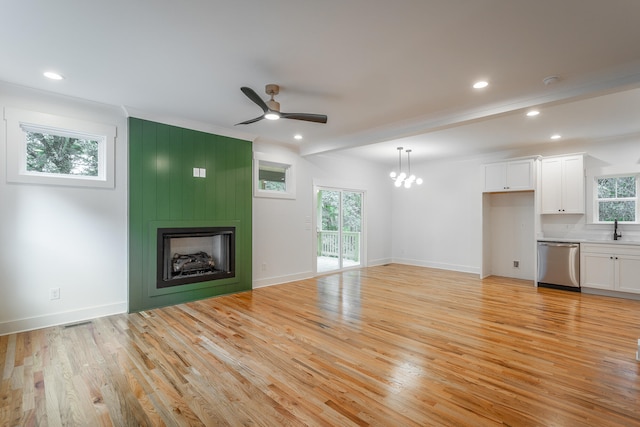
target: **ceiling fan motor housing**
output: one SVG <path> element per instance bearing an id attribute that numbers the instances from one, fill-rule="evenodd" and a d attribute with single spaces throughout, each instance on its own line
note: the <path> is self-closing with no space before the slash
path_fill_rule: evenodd
<path id="1" fill-rule="evenodd" d="M 273 96 L 278 94 L 279 92 L 279 86 L 275 84 L 268 84 L 265 86 L 265 90 L 267 94 L 273 97 Z"/>

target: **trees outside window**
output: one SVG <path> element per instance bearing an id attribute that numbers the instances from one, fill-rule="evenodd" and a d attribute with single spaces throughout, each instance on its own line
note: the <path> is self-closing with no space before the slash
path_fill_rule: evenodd
<path id="1" fill-rule="evenodd" d="M 36 172 L 67 175 L 88 176 L 98 177 L 99 155 L 99 141 L 90 139 L 70 137 L 38 132 L 26 131 L 27 144 L 26 149 L 27 153 L 26 164 L 28 172 Z"/>
<path id="2" fill-rule="evenodd" d="M 339 200 L 341 192 L 323 191 L 321 195 L 322 230 L 329 231 L 334 231 L 338 230 L 339 225 L 340 205 Z M 362 197 L 361 193 L 349 192 L 344 192 L 343 195 L 344 222 L 343 227 L 343 231 L 348 232 L 361 232 L 361 209 Z"/>
<path id="3" fill-rule="evenodd" d="M 597 188 L 596 213 L 598 222 L 612 222 L 616 220 L 620 222 L 637 222 L 637 212 L 638 208 L 637 203 L 638 183 L 637 176 L 633 175 L 631 176 L 603 177 L 596 178 Z"/>

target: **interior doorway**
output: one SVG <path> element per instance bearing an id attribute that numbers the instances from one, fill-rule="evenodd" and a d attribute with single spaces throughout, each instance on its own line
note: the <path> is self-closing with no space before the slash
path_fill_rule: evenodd
<path id="1" fill-rule="evenodd" d="M 316 272 L 321 273 L 362 266 L 363 243 L 364 239 L 363 232 L 363 219 L 364 192 L 352 190 L 316 187 L 316 228 L 317 232 L 316 247 Z"/>

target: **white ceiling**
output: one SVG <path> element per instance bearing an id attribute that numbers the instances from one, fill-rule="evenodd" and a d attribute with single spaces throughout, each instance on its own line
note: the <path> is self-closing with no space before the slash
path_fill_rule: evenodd
<path id="1" fill-rule="evenodd" d="M 303 155 L 341 150 L 377 161 L 396 162 L 396 145 L 413 149 L 412 160 L 457 156 L 546 143 L 551 133 L 560 132 L 564 141 L 601 139 L 640 133 L 640 89 L 640 2 L 635 0 L 289 0 L 115 0 L 96 2 L 81 0 L 2 1 L 3 22 L 0 26 L 0 81 L 123 107 L 132 115 L 173 118 L 211 125 L 226 133 L 299 146 Z M 279 83 L 282 111 L 328 114 L 327 125 L 292 120 L 266 121 L 238 126 L 233 124 L 261 115 L 261 110 L 241 93 L 240 86 L 249 86 L 265 98 L 264 84 Z M 57 82 L 44 79 L 41 72 L 51 69 L 63 73 L 65 80 Z M 491 86 L 481 91 L 470 88 L 477 79 L 487 79 Z M 534 119 L 523 117 L 527 108 L 538 107 L 542 113 Z M 542 79 L 555 74 L 561 79 L 547 86 Z M 303 134 L 303 141 L 293 140 L 295 132 Z"/>

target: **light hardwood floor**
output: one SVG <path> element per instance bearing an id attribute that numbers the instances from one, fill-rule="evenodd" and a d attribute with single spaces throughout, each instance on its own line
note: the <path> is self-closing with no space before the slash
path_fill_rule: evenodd
<path id="1" fill-rule="evenodd" d="M 290 425 L 354 426 L 373 425 L 404 426 L 446 425 L 451 426 L 640 426 L 640 363 L 634 359 L 640 331 L 640 302 L 546 289 L 537 289 L 529 282 L 493 277 L 481 281 L 474 275 L 393 264 L 347 272 L 128 315 L 115 315 L 72 327 L 56 327 L 0 337 L 0 425 L 80 426 L 239 425 L 271 426 Z"/>

